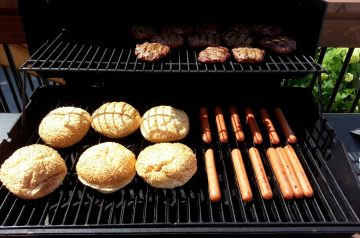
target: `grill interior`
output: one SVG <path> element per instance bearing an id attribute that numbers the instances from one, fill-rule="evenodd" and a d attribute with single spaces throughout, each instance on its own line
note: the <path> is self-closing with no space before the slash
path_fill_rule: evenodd
<path id="1" fill-rule="evenodd" d="M 5 234 L 10 231 L 19 234 L 40 228 L 37 232 L 48 234 L 57 233 L 56 229 L 61 227 L 63 233 L 73 233 L 75 228 L 86 226 L 87 232 L 110 233 L 108 229 L 101 230 L 100 227 L 113 228 L 115 232 L 124 233 L 123 228 L 159 228 L 158 232 L 168 232 L 164 227 L 172 228 L 183 227 L 189 229 L 184 231 L 205 233 L 213 229 L 215 233 L 239 232 L 244 229 L 251 233 L 257 234 L 265 229 L 269 232 L 274 231 L 290 232 L 289 227 L 299 228 L 311 231 L 316 227 L 320 231 L 331 231 L 335 224 L 343 232 L 353 232 L 360 224 L 358 216 L 347 200 L 326 164 L 326 152 L 333 137 L 333 131 L 323 126 L 321 119 L 317 118 L 311 95 L 305 89 L 281 89 L 262 92 L 256 97 L 240 90 L 231 96 L 205 100 L 200 92 L 197 98 L 188 97 L 181 99 L 164 94 L 155 99 L 150 97 L 146 105 L 135 95 L 106 90 L 100 88 L 88 89 L 85 94 L 78 95 L 77 90 L 58 87 L 46 87 L 38 90 L 33 97 L 27 109 L 27 122 L 22 134 L 17 126 L 11 131 L 13 140 L 0 148 L 2 162 L 15 149 L 26 144 L 43 143 L 36 132 L 40 121 L 49 111 L 59 106 L 72 105 L 82 107 L 91 113 L 104 102 L 112 100 L 122 100 L 130 103 L 142 113 L 152 106 L 166 103 L 185 110 L 190 118 L 190 133 L 182 142 L 191 147 L 196 154 L 198 161 L 198 171 L 192 179 L 182 187 L 171 189 L 156 189 L 149 186 L 138 176 L 126 187 L 112 194 L 104 195 L 82 185 L 77 178 L 75 167 L 78 158 L 85 149 L 92 145 L 111 140 L 123 144 L 137 155 L 144 148 L 151 144 L 143 139 L 139 131 L 122 139 L 110 139 L 101 136 L 91 129 L 85 138 L 79 143 L 69 148 L 58 150 L 65 160 L 69 171 L 63 183 L 55 192 L 44 198 L 32 201 L 26 201 L 15 197 L 2 185 L 0 189 L 0 233 Z M 274 106 L 281 106 L 299 140 L 294 148 L 314 189 L 314 198 L 287 200 L 282 198 L 277 182 L 267 160 L 265 151 L 270 145 L 265 128 L 260 120 L 259 107 L 267 108 L 281 139 L 281 146 L 285 145 L 285 140 L 272 112 Z M 264 139 L 263 145 L 258 146 L 274 196 L 272 200 L 263 200 L 260 195 L 248 156 L 248 149 L 253 146 L 249 129 L 245 124 L 243 111 L 244 107 L 252 107 Z M 232 148 L 239 148 L 242 154 L 253 194 L 253 201 L 248 203 L 243 202 L 239 193 L 231 161 L 230 153 Z M 210 147 L 214 148 L 216 164 L 223 199 L 218 203 L 213 203 L 209 200 L 206 175 L 203 158 L 205 150 Z M 202 144 L 198 113 L 201 106 L 206 106 L 209 112 L 210 124 L 214 140 L 211 145 Z M 244 143 L 237 143 L 233 134 L 228 110 L 228 106 L 237 106 L 246 138 Z M 215 106 L 222 106 L 229 136 L 229 143 L 220 144 L 216 131 L 215 119 L 213 110 Z M 153 230 L 141 230 L 142 234 L 150 234 Z M 207 226 L 209 230 L 196 230 Z M 223 228 L 228 226 L 233 228 L 227 231 Z M 346 160 L 345 154 L 339 160 Z M 256 230 L 250 229 L 255 226 Z"/>
<path id="2" fill-rule="evenodd" d="M 297 51 L 290 55 L 277 55 L 267 54 L 263 63 L 251 64 L 246 63 L 240 64 L 232 57 L 225 63 L 208 64 L 198 63 L 197 58 L 200 50 L 192 49 L 185 47 L 178 49 L 172 49 L 171 54 L 167 57 L 156 62 L 143 62 L 139 61 L 134 54 L 135 42 L 127 47 L 122 48 L 117 46 L 106 46 L 97 41 L 92 43 L 76 40 L 74 40 L 74 35 L 80 34 L 79 30 L 75 32 L 63 32 L 54 39 L 47 42 L 40 47 L 22 67 L 22 69 L 27 70 L 65 72 L 153 72 L 157 73 L 161 72 L 188 73 L 260 73 L 285 73 L 289 76 L 294 76 L 305 73 L 316 73 L 325 71 L 321 65 L 317 64 L 313 58 L 299 47 Z M 110 35 L 103 32 L 99 35 Z M 129 42 L 134 41 L 130 39 Z"/>

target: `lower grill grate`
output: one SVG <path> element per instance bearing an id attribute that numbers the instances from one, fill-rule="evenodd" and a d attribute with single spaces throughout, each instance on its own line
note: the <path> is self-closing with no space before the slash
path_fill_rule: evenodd
<path id="1" fill-rule="evenodd" d="M 199 50 L 195 50 L 186 48 L 182 49 L 172 49 L 170 56 L 157 62 L 143 62 L 139 61 L 134 54 L 135 43 L 127 48 L 97 46 L 97 43 L 89 44 L 85 44 L 69 38 L 69 32 L 64 32 L 52 41 L 47 42 L 39 48 L 25 64 L 21 68 L 25 70 L 68 72 L 168 72 L 195 73 L 193 72 L 210 73 L 284 73 L 296 74 L 324 72 L 324 69 L 309 55 L 299 49 L 296 53 L 284 56 L 267 54 L 263 63 L 253 64 L 239 64 L 234 58 L 230 58 L 226 63 L 204 64 L 197 61 Z"/>
<path id="2" fill-rule="evenodd" d="M 197 155 L 198 163 L 198 171 L 192 179 L 182 187 L 173 189 L 156 189 L 147 185 L 138 176 L 126 187 L 112 194 L 101 194 L 85 186 L 78 181 L 75 171 L 76 162 L 82 152 L 91 145 L 110 140 L 101 136 L 91 129 L 85 138 L 79 143 L 70 148 L 58 150 L 65 160 L 69 171 L 63 183 L 56 191 L 44 198 L 32 201 L 26 201 L 15 197 L 2 185 L 0 189 L 0 223 L 2 228 L 11 227 L 40 227 L 44 228 L 81 226 L 110 225 L 117 227 L 142 227 L 207 226 L 214 224 L 225 226 L 263 225 L 268 226 L 339 226 L 360 225 L 359 219 L 347 202 L 341 191 L 333 179 L 309 130 L 292 117 L 289 117 L 292 126 L 299 139 L 299 143 L 294 147 L 314 189 L 314 198 L 284 200 L 266 157 L 266 149 L 270 143 L 266 138 L 265 129 L 257 115 L 258 124 L 264 137 L 264 145 L 258 146 L 274 195 L 272 200 L 264 200 L 260 195 L 248 156 L 248 148 L 252 146 L 249 130 L 241 116 L 241 121 L 245 132 L 246 142 L 241 144 L 237 143 L 231 130 L 230 118 L 227 112 L 228 104 L 222 104 L 229 136 L 229 144 L 220 144 L 216 132 L 215 118 L 212 112 L 215 104 L 207 102 L 214 143 L 210 146 L 201 143 L 200 127 L 197 115 L 199 107 L 190 101 L 182 103 L 182 108 L 189 114 L 191 127 L 190 133 L 182 142 L 190 146 Z M 54 91 L 44 88 L 46 98 L 52 98 L 52 103 L 36 100 L 32 102 L 41 113 L 28 115 L 37 125 L 45 114 L 56 107 L 68 105 L 78 106 L 92 112 L 103 102 L 91 100 L 56 100 L 69 94 L 59 89 Z M 230 156 L 232 148 L 240 148 L 253 192 L 253 201 L 248 203 L 243 202 L 239 193 Z M 211 203 L 208 195 L 207 180 L 203 159 L 205 150 L 211 146 L 215 152 L 216 163 L 222 196 L 221 202 Z M 148 144 L 138 131 L 126 138 L 113 140 L 125 145 L 137 155 Z M 28 128 L 30 135 L 25 144 L 42 143 L 35 128 Z M 135 96 L 122 98 L 143 112 L 149 107 L 136 100 Z M 261 105 L 270 109 L 274 104 L 264 100 Z M 276 130 L 281 134 L 279 123 L 273 120 Z M 244 109 L 244 105 L 234 104 L 240 112 Z M 257 104 L 250 103 L 256 113 Z M 282 142 L 286 141 L 281 137 Z"/>

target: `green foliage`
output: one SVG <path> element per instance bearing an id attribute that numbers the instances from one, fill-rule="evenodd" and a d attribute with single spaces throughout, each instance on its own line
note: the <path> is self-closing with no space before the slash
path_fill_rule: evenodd
<path id="1" fill-rule="evenodd" d="M 352 56 L 346 73 L 341 83 L 340 88 L 335 98 L 335 100 L 331 109 L 332 112 L 348 112 L 350 109 L 355 98 L 356 93 L 358 88 L 360 88 L 360 48 L 356 48 Z M 327 73 L 322 73 L 321 77 L 322 89 L 321 101 L 324 106 L 327 106 L 342 67 L 345 58 L 348 50 L 347 48 L 328 48 L 323 61 L 322 65 L 327 71 Z M 306 78 L 293 80 L 290 83 L 291 86 L 307 87 L 312 79 L 312 75 L 308 75 Z M 318 87 L 315 86 L 313 92 L 314 95 L 317 100 L 319 99 L 318 94 Z M 355 110 L 356 112 L 360 112 L 360 103 Z"/>

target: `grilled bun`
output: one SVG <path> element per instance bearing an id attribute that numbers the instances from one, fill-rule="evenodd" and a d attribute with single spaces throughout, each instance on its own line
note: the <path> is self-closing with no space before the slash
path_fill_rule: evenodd
<path id="1" fill-rule="evenodd" d="M 126 136 L 132 133 L 137 130 L 140 124 L 141 118 L 140 114 L 134 107 L 129 104 L 125 102 L 110 102 L 102 105 L 92 114 L 92 121 L 91 125 L 95 131 L 107 137 L 112 138 L 121 138 Z"/>
<path id="2" fill-rule="evenodd" d="M 159 143 L 146 147 L 139 155 L 136 164 L 136 168 L 137 174 L 145 180 L 150 185 L 157 188 L 168 188 L 170 189 L 181 186 L 188 182 L 197 170 L 197 162 L 196 157 L 192 150 L 186 145 L 179 143 Z"/>
<path id="3" fill-rule="evenodd" d="M 91 147 L 84 151 L 80 157 L 76 166 L 76 171 L 79 179 L 83 184 L 103 193 L 112 193 L 122 188 L 131 182 L 136 173 L 135 168 L 136 159 L 134 153 L 129 150 L 120 144 L 113 142 L 107 142 L 98 144 Z"/>
<path id="4" fill-rule="evenodd" d="M 53 147 L 58 148 L 63 148 L 71 146 L 75 144 L 81 140 L 85 136 L 88 131 L 90 127 L 91 122 L 91 118 L 90 114 L 86 111 L 80 108 L 74 107 L 60 107 L 53 110 L 44 117 L 41 122 L 39 126 L 38 132 L 42 140 L 47 144 Z"/>
<path id="5" fill-rule="evenodd" d="M 45 145 L 38 144 L 34 144 L 17 149 L 2 165 L 0 171 L 0 180 L 7 189 L 19 198 L 28 199 L 35 199 L 43 197 L 54 191 L 62 182 L 67 172 L 67 168 L 65 162 L 57 151 Z"/>
<path id="6" fill-rule="evenodd" d="M 152 108 L 145 112 L 141 120 L 140 129 L 142 134 L 145 139 L 153 143 L 177 141 L 183 139 L 188 134 L 189 130 L 189 119 L 186 113 L 183 111 L 170 106 L 161 105 Z"/>

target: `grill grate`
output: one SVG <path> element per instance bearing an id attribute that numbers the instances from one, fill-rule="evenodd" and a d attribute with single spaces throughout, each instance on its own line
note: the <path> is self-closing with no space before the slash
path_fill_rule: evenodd
<path id="1" fill-rule="evenodd" d="M 186 48 L 178 49 L 172 49 L 171 55 L 154 63 L 138 61 L 133 51 L 135 44 L 129 48 L 110 47 L 98 46 L 95 44 L 84 44 L 74 40 L 70 40 L 61 33 L 57 38 L 42 45 L 21 68 L 25 70 L 48 71 L 67 72 L 162 72 L 175 73 L 179 72 L 184 73 L 274 73 L 283 73 L 298 74 L 324 72 L 324 70 L 311 56 L 300 50 L 293 54 L 283 56 L 267 54 L 265 58 L 264 62 L 256 64 L 239 64 L 232 56 L 226 63 L 204 64 L 197 61 L 199 50 L 195 50 Z"/>
<path id="2" fill-rule="evenodd" d="M 155 189 L 145 184 L 139 176 L 123 189 L 112 194 L 101 194 L 85 186 L 78 181 L 75 169 L 75 165 L 80 154 L 89 146 L 110 140 L 100 136 L 92 129 L 80 143 L 70 148 L 58 150 L 67 163 L 68 173 L 62 185 L 54 192 L 48 196 L 34 201 L 27 201 L 16 198 L 3 186 L 0 187 L 0 235 L 7 227 L 32 228 L 43 228 L 42 233 L 58 227 L 71 229 L 75 226 L 94 228 L 111 226 L 116 228 L 127 227 L 133 228 L 140 227 L 208 227 L 214 226 L 243 228 L 252 226 L 269 227 L 284 226 L 286 230 L 290 227 L 326 227 L 341 226 L 345 227 L 358 226 L 360 221 L 331 176 L 330 172 L 323 160 L 321 152 L 316 146 L 314 138 L 296 121 L 290 120 L 295 132 L 299 137 L 299 143 L 294 147 L 314 189 L 314 197 L 287 201 L 282 198 L 279 188 L 265 155 L 269 142 L 264 136 L 264 144 L 258 147 L 274 193 L 274 199 L 268 201 L 261 198 L 247 152 L 252 143 L 249 139 L 250 132 L 244 123 L 243 114 L 241 119 L 247 140 L 242 144 L 237 143 L 231 130 L 230 118 L 227 112 L 228 104 L 222 104 L 229 135 L 229 144 L 220 144 L 215 132 L 216 128 L 213 110 L 215 104 L 207 103 L 214 142 L 211 146 L 214 150 L 222 196 L 220 203 L 211 203 L 208 196 L 206 175 L 203 158 L 205 150 L 210 146 L 201 143 L 200 127 L 197 115 L 199 107 L 192 104 L 190 98 L 188 102 L 183 102 L 183 109 L 188 112 L 192 129 L 189 135 L 182 142 L 190 146 L 198 157 L 198 173 L 183 187 L 172 189 Z M 91 112 L 101 104 L 99 101 L 77 100 L 54 100 L 72 94 L 62 90 L 53 92 L 50 90 L 40 98 L 52 98 L 52 103 L 45 103 L 41 100 L 33 100 L 42 111 L 37 115 L 28 115 L 38 122 L 48 111 L 60 106 L 79 106 Z M 253 201 L 244 204 L 239 193 L 230 157 L 232 148 L 240 148 L 253 192 Z M 125 145 L 137 155 L 148 144 L 138 131 L 126 138 L 114 140 Z M 26 144 L 43 143 L 33 127 Z M 136 106 L 142 113 L 148 108 L 130 97 L 121 98 Z M 271 109 L 274 103 L 264 100 L 261 105 Z M 258 121 L 262 134 L 266 135 L 264 126 Z M 257 114 L 258 105 L 249 103 Z M 241 105 L 234 104 L 240 112 L 245 108 Z M 273 120 L 276 129 L 280 132 L 279 124 Z M 90 96 L 94 93 L 89 90 Z"/>

